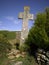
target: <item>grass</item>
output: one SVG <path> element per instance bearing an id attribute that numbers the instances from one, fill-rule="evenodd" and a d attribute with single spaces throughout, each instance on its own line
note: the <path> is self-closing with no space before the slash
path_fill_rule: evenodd
<path id="1" fill-rule="evenodd" d="M 1 53 L 0 53 L 0 65 L 14 65 L 14 63 L 16 63 L 17 61 L 22 61 L 23 62 L 22 65 L 36 65 L 36 63 L 34 57 L 28 56 L 27 54 L 25 58 L 19 57 L 19 58 L 15 58 L 15 59 L 13 59 L 14 61 L 11 61 L 10 59 L 8 59 L 8 57 L 6 55 L 5 51 L 6 51 L 5 49 L 7 48 L 5 46 L 7 46 L 8 47 L 9 45 L 8 46 L 2 43 L 0 43 L 0 51 Z M 16 32 L 13 32 L 13 31 L 0 31 L 0 34 L 4 34 L 8 40 L 11 40 L 16 38 Z M 1 51 L 3 51 L 1 52 Z M 2 53 L 2 52 L 4 52 Z"/>
<path id="2" fill-rule="evenodd" d="M 37 65 L 37 64 L 33 56 L 30 56 L 26 55 L 26 57 L 22 58 L 24 57 L 15 58 L 15 63 L 18 61 L 22 61 L 22 65 Z"/>
<path id="3" fill-rule="evenodd" d="M 13 64 L 17 63 L 17 61 L 20 62 L 18 61 L 22 61 L 22 65 L 37 65 L 33 56 L 31 57 L 32 56 L 27 56 L 24 58 L 21 57 L 13 59 L 14 60 L 16 61 L 12 61 L 7 58 L 7 56 L 3 55 L 4 56 L 0 57 L 0 65 L 15 65 Z"/>
<path id="4" fill-rule="evenodd" d="M 16 32 L 14 31 L 0 31 L 0 35 L 1 34 L 5 35 L 8 40 L 15 39 L 16 37 Z"/>
<path id="5" fill-rule="evenodd" d="M 3 55 L 0 57 L 0 65 L 7 65 L 9 62 L 9 58 L 8 60 L 7 56 Z"/>

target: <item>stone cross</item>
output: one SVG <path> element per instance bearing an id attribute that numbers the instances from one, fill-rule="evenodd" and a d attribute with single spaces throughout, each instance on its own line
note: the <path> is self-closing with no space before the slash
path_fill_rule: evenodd
<path id="1" fill-rule="evenodd" d="M 22 45 L 27 37 L 28 35 L 28 22 L 29 18 L 31 20 L 33 20 L 33 14 L 30 14 L 29 12 L 30 8 L 27 6 L 24 7 L 24 12 L 19 13 L 19 19 L 23 19 L 22 26 L 21 37 L 20 41 L 20 45 Z"/>

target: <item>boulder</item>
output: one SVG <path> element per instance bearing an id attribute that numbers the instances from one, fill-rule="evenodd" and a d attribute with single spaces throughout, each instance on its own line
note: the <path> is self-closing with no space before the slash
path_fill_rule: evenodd
<path id="1" fill-rule="evenodd" d="M 49 59 L 49 52 L 48 50 L 46 54 L 47 56 Z"/>
<path id="2" fill-rule="evenodd" d="M 18 58 L 22 55 L 20 54 L 18 54 L 17 53 L 16 58 Z"/>
<path id="3" fill-rule="evenodd" d="M 16 57 L 12 55 L 7 57 L 10 59 L 14 59 Z"/>
<path id="4" fill-rule="evenodd" d="M 22 65 L 22 61 L 19 61 L 14 64 L 15 65 Z"/>

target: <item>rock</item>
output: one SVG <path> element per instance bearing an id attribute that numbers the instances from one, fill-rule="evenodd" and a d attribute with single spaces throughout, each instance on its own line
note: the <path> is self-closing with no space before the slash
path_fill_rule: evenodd
<path id="1" fill-rule="evenodd" d="M 38 64 L 45 63 L 43 64 L 49 63 L 49 52 L 46 52 L 42 49 L 38 49 L 38 52 L 37 50 L 36 56 Z"/>
<path id="2" fill-rule="evenodd" d="M 43 51 L 43 49 L 38 49 L 37 51 L 38 53 L 42 53 Z"/>
<path id="3" fill-rule="evenodd" d="M 22 52 L 22 55 L 26 55 L 26 52 Z"/>
<path id="4" fill-rule="evenodd" d="M 22 52 L 21 56 L 24 57 L 25 57 L 26 53 L 27 52 Z"/>
<path id="5" fill-rule="evenodd" d="M 21 54 L 17 54 L 16 57 L 17 58 L 21 56 Z"/>
<path id="6" fill-rule="evenodd" d="M 20 51 L 18 50 L 13 49 L 10 51 L 14 53 L 12 54 L 15 55 L 20 54 Z"/>
<path id="7" fill-rule="evenodd" d="M 12 49 L 10 53 L 6 55 L 8 55 L 8 58 L 13 59 L 15 56 L 17 58 L 21 56 L 21 57 L 25 57 L 26 53 L 27 52 L 22 52 L 22 53 L 18 50 Z"/>
<path id="8" fill-rule="evenodd" d="M 8 56 L 9 59 L 14 59 L 16 57 L 12 55 L 13 56 Z"/>
<path id="9" fill-rule="evenodd" d="M 14 53 L 12 52 L 11 52 L 7 54 L 9 56 L 10 54 L 10 56 Z"/>
<path id="10" fill-rule="evenodd" d="M 15 65 L 22 65 L 22 61 L 19 61 L 14 64 Z"/>
<path id="11" fill-rule="evenodd" d="M 49 52 L 48 50 L 46 54 L 47 56 L 48 58 L 49 56 Z"/>

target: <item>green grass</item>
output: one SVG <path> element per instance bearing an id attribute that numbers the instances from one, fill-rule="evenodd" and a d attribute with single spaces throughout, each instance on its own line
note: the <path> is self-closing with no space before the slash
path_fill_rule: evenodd
<path id="1" fill-rule="evenodd" d="M 12 44 L 16 43 L 20 43 L 20 36 L 21 32 L 19 31 L 12 31 L 0 30 L 0 35 L 4 35 L 4 38 L 5 36 L 7 40 Z"/>
<path id="2" fill-rule="evenodd" d="M 22 61 L 22 65 L 37 65 L 37 64 L 34 57 L 32 56 L 33 57 L 26 55 L 26 57 L 22 58 L 24 57 L 15 58 L 15 63 L 18 61 Z"/>
<path id="3" fill-rule="evenodd" d="M 0 30 L 0 34 L 6 35 L 4 36 L 9 40 L 16 39 L 16 36 L 20 38 L 20 31 L 12 31 Z"/>
<path id="4" fill-rule="evenodd" d="M 8 40 L 15 39 L 16 37 L 16 32 L 8 32 L 7 37 Z"/>
<path id="5" fill-rule="evenodd" d="M 5 35 L 8 40 L 15 39 L 16 37 L 16 31 L 0 31 L 0 35 L 1 34 Z"/>
<path id="6" fill-rule="evenodd" d="M 7 56 L 3 55 L 0 57 L 0 65 L 14 65 L 14 61 L 13 63 L 10 59 L 9 60 Z"/>
<path id="7" fill-rule="evenodd" d="M 9 63 L 9 59 L 4 55 L 3 54 L 0 58 L 0 65 L 7 65 Z"/>
<path id="8" fill-rule="evenodd" d="M 9 60 L 6 56 L 2 56 L 1 58 L 0 56 L 0 65 L 14 65 L 17 61 L 19 61 L 17 62 L 22 61 L 22 65 L 37 65 L 35 60 L 33 56 L 32 57 L 28 56 L 27 56 L 24 58 L 21 57 L 13 59 L 14 60 L 16 61 L 13 61 Z"/>
<path id="9" fill-rule="evenodd" d="M 11 45 L 12 44 L 6 43 L 3 42 L 5 41 L 1 42 L 0 43 L 0 65 L 10 65 L 11 62 L 10 61 L 7 56 L 7 54 L 9 53 L 9 49 L 8 51 L 9 47 L 11 48 L 10 44 Z"/>
<path id="10" fill-rule="evenodd" d="M 18 61 L 22 61 L 24 63 L 21 65 L 36 65 L 36 63 L 34 57 L 27 56 L 24 58 L 21 57 L 13 59 L 16 60 L 14 62 L 7 58 L 5 51 L 6 53 L 6 47 L 10 47 L 9 46 L 8 44 L 0 43 L 0 65 L 14 65 L 14 63 L 16 63 Z M 16 32 L 14 31 L 0 31 L 0 34 L 4 34 L 8 40 L 12 40 L 16 38 Z"/>

